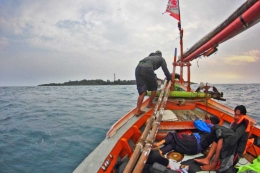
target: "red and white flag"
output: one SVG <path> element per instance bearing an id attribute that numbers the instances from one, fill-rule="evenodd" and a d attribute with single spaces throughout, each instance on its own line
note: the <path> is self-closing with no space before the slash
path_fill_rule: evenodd
<path id="1" fill-rule="evenodd" d="M 179 5 L 178 0 L 169 0 L 167 5 L 166 12 L 168 12 L 171 14 L 169 15 L 180 21 L 180 16 Z"/>

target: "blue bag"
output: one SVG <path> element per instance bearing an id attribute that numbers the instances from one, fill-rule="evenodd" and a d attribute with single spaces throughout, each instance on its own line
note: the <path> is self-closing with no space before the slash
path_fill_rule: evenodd
<path id="1" fill-rule="evenodd" d="M 205 121 L 199 119 L 194 121 L 194 126 L 199 130 L 203 132 L 205 132 L 210 133 L 211 131 L 211 129 L 213 125 L 205 122 Z"/>

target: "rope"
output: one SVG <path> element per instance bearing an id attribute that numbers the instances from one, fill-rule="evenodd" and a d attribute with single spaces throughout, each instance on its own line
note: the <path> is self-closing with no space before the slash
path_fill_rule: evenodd
<path id="1" fill-rule="evenodd" d="M 197 67 L 199 67 L 199 58 L 195 59 L 197 60 Z"/>

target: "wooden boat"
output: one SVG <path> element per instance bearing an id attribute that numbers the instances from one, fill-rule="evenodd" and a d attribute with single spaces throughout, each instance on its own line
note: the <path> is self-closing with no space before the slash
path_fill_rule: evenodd
<path id="1" fill-rule="evenodd" d="M 228 127 L 233 120 L 234 110 L 215 100 L 223 100 L 223 93 L 219 93 L 215 88 L 211 91 L 209 86 L 199 87 L 197 91 L 191 91 L 190 86 L 190 77 L 189 73 L 190 61 L 202 55 L 208 56 L 215 50 L 215 46 L 238 34 L 256 23 L 260 20 L 260 0 L 249 0 L 238 9 L 239 13 L 234 12 L 226 23 L 220 25 L 221 29 L 212 31 L 210 36 L 205 36 L 202 42 L 196 43 L 194 48 L 190 51 L 182 55 L 179 61 L 176 60 L 176 51 L 173 66 L 173 79 L 175 75 L 175 67 L 180 65 L 181 69 L 180 76 L 180 80 L 174 80 L 166 84 L 166 80 L 161 90 L 154 101 L 156 105 L 154 108 L 147 108 L 148 98 L 143 102 L 141 108 L 146 112 L 136 118 L 134 109 L 127 113 L 114 124 L 107 133 L 106 137 L 95 149 L 74 171 L 74 173 L 92 173 L 96 172 L 103 173 L 117 172 L 115 167 L 126 158 L 130 159 L 123 169 L 123 172 L 142 172 L 148 156 L 151 150 L 153 142 L 163 139 L 169 131 L 173 131 L 180 133 L 191 133 L 196 131 L 193 121 L 196 119 L 200 119 L 204 120 L 206 116 L 216 116 L 220 118 L 220 125 Z M 251 118 L 253 125 L 250 130 L 250 138 L 254 138 L 254 143 L 248 147 L 243 157 L 239 163 L 248 164 L 260 155 L 260 127 L 256 125 L 256 121 Z M 176 161 L 181 162 L 204 154 L 202 153 L 191 156 L 180 153 L 176 155 L 176 157 L 182 156 Z M 182 68 L 187 66 L 188 72 L 188 80 L 184 81 L 182 77 Z M 205 38 L 209 39 L 205 41 Z"/>

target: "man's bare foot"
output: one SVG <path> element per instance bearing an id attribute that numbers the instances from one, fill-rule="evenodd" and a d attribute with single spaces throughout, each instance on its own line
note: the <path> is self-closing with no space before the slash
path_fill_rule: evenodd
<path id="1" fill-rule="evenodd" d="M 155 147 L 159 147 L 161 145 L 158 143 L 153 143 L 154 148 Z"/>
<path id="2" fill-rule="evenodd" d="M 201 159 L 194 159 L 194 161 L 201 164 L 208 165 L 210 164 L 210 160 L 206 159 L 208 158 L 203 158 Z"/>
<path id="3" fill-rule="evenodd" d="M 217 165 L 211 164 L 207 165 L 205 165 L 200 167 L 202 170 L 207 171 L 215 171 L 216 169 L 215 170 L 216 166 Z"/>
<path id="4" fill-rule="evenodd" d="M 147 108 L 154 108 L 155 106 L 155 104 L 149 104 L 148 103 Z"/>
<path id="5" fill-rule="evenodd" d="M 141 110 L 137 112 L 136 111 L 135 116 L 138 116 L 146 112 Z"/>

